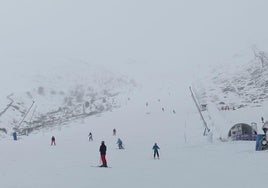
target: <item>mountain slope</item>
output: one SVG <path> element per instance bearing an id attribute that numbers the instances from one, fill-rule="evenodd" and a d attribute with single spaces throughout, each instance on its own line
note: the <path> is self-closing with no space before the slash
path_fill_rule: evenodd
<path id="1" fill-rule="evenodd" d="M 266 152 L 254 153 L 254 142 L 232 142 L 226 143 L 218 142 L 215 138 L 214 143 L 208 143 L 202 135 L 203 131 L 199 117 L 192 105 L 192 111 L 188 116 L 183 115 L 183 110 L 177 110 L 176 114 L 168 110 L 170 106 L 165 104 L 165 111 L 160 110 L 165 100 L 176 100 L 176 97 L 167 95 L 166 91 L 156 97 L 143 90 L 135 93 L 136 96 L 140 95 L 152 99 L 148 106 L 145 105 L 146 100 L 140 97 L 132 99 L 123 107 L 112 112 L 106 113 L 101 117 L 92 116 L 84 121 L 74 123 L 70 126 L 63 129 L 54 130 L 25 137 L 15 142 L 11 140 L 5 140 L 0 143 L 2 154 L 0 160 L 2 165 L 0 173 L 3 179 L 0 183 L 1 187 L 54 187 L 77 187 L 82 188 L 90 186 L 95 187 L 152 187 L 160 188 L 164 186 L 172 187 L 176 186 L 197 187 L 213 187 L 240 186 L 242 181 L 245 187 L 264 186 L 263 179 L 265 175 L 266 169 L 263 165 L 266 159 Z M 107 169 L 90 167 L 99 164 L 99 146 L 103 139 L 108 147 L 107 154 L 108 165 L 112 167 Z M 160 147 L 160 160 L 153 160 L 152 155 L 152 146 L 156 141 Z M 125 146 L 126 150 L 117 150 L 116 139 L 121 137 Z M 50 146 L 50 139 L 53 134 L 56 138 L 57 146 Z M 90 130 L 93 134 L 94 142 L 88 142 L 87 134 Z M 117 128 L 117 136 L 112 135 L 113 128 Z M 254 181 L 250 178 L 244 177 L 253 177 Z"/>
<path id="2" fill-rule="evenodd" d="M 51 128 L 69 123 L 74 120 L 88 117 L 94 114 L 99 114 L 120 107 L 122 103 L 118 100 L 118 95 L 124 94 L 126 96 L 127 92 L 137 87 L 135 82 L 122 75 L 116 74 L 99 67 L 93 66 L 84 62 L 71 60 L 71 61 L 62 60 L 51 64 L 24 64 L 25 68 L 30 72 L 17 72 L 16 77 L 12 79 L 12 82 L 5 82 L 5 74 L 2 74 L 3 89 L 8 83 L 10 93 L 5 92 L 1 93 L 2 98 L 0 118 L 0 128 L 5 131 L 1 133 L 2 136 L 9 135 L 14 131 L 20 134 L 29 134 L 30 132 L 44 128 Z M 19 84 L 22 83 L 23 87 Z M 17 88 L 19 86 L 22 88 Z"/>

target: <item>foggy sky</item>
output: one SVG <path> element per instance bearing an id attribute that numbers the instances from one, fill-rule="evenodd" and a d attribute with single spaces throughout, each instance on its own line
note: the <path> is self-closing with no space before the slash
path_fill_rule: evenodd
<path id="1" fill-rule="evenodd" d="M 157 0 L 102 0 L 98 1 L 84 0 L 0 0 L 0 7 L 0 54 L 1 58 L 32 56 L 41 57 L 53 56 L 86 58 L 95 62 L 108 62 L 114 65 L 118 62 L 136 63 L 179 64 L 211 63 L 219 61 L 234 54 L 241 49 L 257 44 L 261 48 L 266 48 L 268 43 L 267 9 L 268 1 L 262 0 Z"/>

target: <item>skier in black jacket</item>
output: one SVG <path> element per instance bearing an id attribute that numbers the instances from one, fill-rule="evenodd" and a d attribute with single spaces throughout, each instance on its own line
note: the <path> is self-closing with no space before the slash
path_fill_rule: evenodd
<path id="1" fill-rule="evenodd" d="M 88 136 L 89 137 L 89 141 L 93 141 L 93 137 L 91 131 Z"/>
<path id="2" fill-rule="evenodd" d="M 99 151 L 101 156 L 102 164 L 100 167 L 107 167 L 106 155 L 106 151 L 107 149 L 105 144 L 103 140 L 101 143 L 101 145 Z"/>
<path id="3" fill-rule="evenodd" d="M 55 138 L 56 137 L 52 136 L 51 141 L 51 146 L 54 145 L 56 145 Z"/>

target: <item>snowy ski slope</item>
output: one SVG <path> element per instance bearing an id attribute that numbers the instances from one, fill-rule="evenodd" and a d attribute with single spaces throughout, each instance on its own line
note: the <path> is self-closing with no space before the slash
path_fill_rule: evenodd
<path id="1" fill-rule="evenodd" d="M 55 187 L 77 187 L 81 188 L 92 187 L 153 187 L 160 188 L 164 186 L 169 187 L 241 187 L 265 186 L 266 169 L 265 164 L 268 152 L 254 152 L 255 142 L 222 142 L 218 140 L 220 133 L 226 133 L 225 127 L 219 131 L 215 128 L 215 135 L 212 143 L 208 142 L 207 138 L 202 136 L 203 132 L 202 123 L 193 103 L 185 82 L 178 80 L 174 83 L 169 77 L 158 79 L 159 74 L 150 74 L 151 80 L 145 79 L 141 86 L 130 93 L 120 95 L 120 101 L 124 101 L 122 107 L 109 112 L 104 113 L 100 116 L 94 116 L 72 122 L 62 127 L 54 129 L 46 129 L 35 132 L 29 136 L 20 136 L 18 141 L 13 141 L 11 136 L 0 141 L 1 152 L 0 161 L 1 165 L 0 172 L 1 179 L 0 186 L 7 188 L 27 188 L 36 187 L 40 188 Z M 209 107 L 209 111 L 214 122 L 214 126 L 225 125 L 227 120 L 240 121 L 243 116 L 257 121 L 259 114 L 253 114 L 254 109 L 249 109 L 242 111 L 234 111 L 224 114 Z M 106 142 L 108 148 L 107 155 L 108 165 L 112 168 L 95 168 L 91 166 L 101 164 L 98 150 L 102 139 Z M 160 147 L 160 160 L 154 160 L 152 156 L 152 146 L 156 141 Z M 118 150 L 116 144 L 117 138 L 122 138 L 126 150 Z M 57 146 L 50 146 L 50 139 L 53 134 L 56 138 Z M 93 133 L 94 142 L 89 142 L 87 137 L 89 132 Z M 112 128 L 117 128 L 117 136 L 112 135 Z M 148 75 L 140 76 L 137 80 L 147 77 Z"/>
<path id="2" fill-rule="evenodd" d="M 221 142 L 219 138 L 225 138 L 231 126 L 236 123 L 257 123 L 260 134 L 260 117 L 268 118 L 266 90 L 261 90 L 263 94 L 260 98 L 256 98 L 266 79 L 268 73 L 260 71 L 264 77 L 255 84 L 248 75 L 254 73 L 257 63 L 251 70 L 243 68 L 252 60 L 252 45 L 256 45 L 260 50 L 268 51 L 267 1 L 261 0 L 190 1 L 180 0 L 137 0 L 133 1 L 117 0 L 87 1 L 81 0 L 48 0 L 44 1 L 28 0 L 10 0 L 0 2 L 0 114 L 14 99 L 14 103 L 0 118 L 0 188 L 175 188 L 238 188 L 267 187 L 267 151 L 255 152 L 255 142 Z M 204 114 L 213 133 L 212 142 L 203 136 L 204 127 L 188 90 L 191 85 L 207 92 L 208 111 Z M 109 168 L 98 168 L 92 167 L 100 164 L 99 145 L 104 140 L 108 146 L 107 157 Z M 217 111 L 222 98 L 226 99 L 225 104 L 245 104 L 245 98 L 248 105 L 235 111 Z M 160 160 L 154 160 L 152 156 L 152 147 L 156 141 L 160 148 Z M 126 149 L 118 150 L 116 144 L 117 138 L 121 138 Z M 14 128 L 20 132 L 18 141 L 13 141 L 11 136 Z M 221 74 L 216 75 L 215 83 L 210 83 L 214 70 L 222 70 Z M 248 49 L 245 56 L 236 53 L 236 59 L 230 56 L 244 48 Z M 216 64 L 228 61 L 234 65 L 232 69 Z M 57 146 L 49 146 L 52 135 L 56 137 Z M 28 116 L 22 121 L 34 99 L 35 103 Z M 93 134 L 93 142 L 88 141 L 89 131 Z M 118 134 L 114 137 L 111 132 L 115 127 Z M 250 92 L 245 86 L 251 82 Z M 26 129 L 30 131 L 28 136 L 24 135 Z M 257 104 L 252 104 L 250 100 L 256 100 Z M 6 134 L 1 128 L 6 128 Z M 242 87 L 232 88 L 233 85 Z M 222 90 L 228 92 L 223 95 Z"/>

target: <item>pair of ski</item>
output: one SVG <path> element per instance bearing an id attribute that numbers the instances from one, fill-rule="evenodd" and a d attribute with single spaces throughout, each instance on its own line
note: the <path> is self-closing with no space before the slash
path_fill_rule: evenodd
<path id="1" fill-rule="evenodd" d="M 107 167 L 101 166 L 97 166 L 91 165 L 91 167 L 102 168 L 112 168 L 108 166 Z"/>

